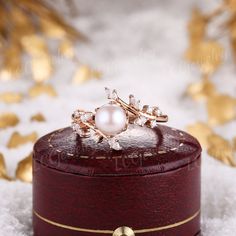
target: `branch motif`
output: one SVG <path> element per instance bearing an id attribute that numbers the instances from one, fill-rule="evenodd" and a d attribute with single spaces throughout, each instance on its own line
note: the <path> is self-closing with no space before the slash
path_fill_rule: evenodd
<path id="1" fill-rule="evenodd" d="M 145 126 L 151 128 L 157 127 L 158 122 L 168 122 L 168 116 L 162 114 L 161 110 L 157 107 L 151 107 L 148 105 L 141 106 L 140 101 L 135 98 L 133 94 L 129 96 L 129 103 L 127 103 L 121 99 L 118 95 L 116 90 L 112 90 L 105 88 L 108 100 L 110 105 L 122 107 L 121 108 L 125 111 L 126 115 L 126 123 L 125 127 L 122 132 L 128 129 L 128 124 L 134 124 L 140 126 Z M 106 139 L 112 149 L 118 150 L 122 149 L 117 138 L 116 139 L 116 134 L 112 135 L 108 135 L 103 132 L 96 127 L 95 121 L 96 113 L 100 108 L 96 108 L 95 113 L 81 110 L 77 110 L 73 113 L 72 118 L 72 129 L 82 137 L 87 137 L 93 135 L 96 142 L 100 142 L 104 139 Z"/>

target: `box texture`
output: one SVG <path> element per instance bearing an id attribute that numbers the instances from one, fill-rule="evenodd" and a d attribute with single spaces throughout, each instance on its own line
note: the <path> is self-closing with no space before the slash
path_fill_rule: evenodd
<path id="1" fill-rule="evenodd" d="M 33 162 L 33 223 L 35 236 L 142 236 L 194 236 L 200 234 L 200 176 L 201 148 L 197 140 L 185 132 L 161 125 L 153 129 L 131 125 L 128 130 L 119 135 L 120 144 L 124 148 L 119 151 L 112 150 L 105 140 L 98 144 L 91 138 L 81 138 L 69 128 L 60 129 L 49 134 L 38 140 L 34 147 Z"/>

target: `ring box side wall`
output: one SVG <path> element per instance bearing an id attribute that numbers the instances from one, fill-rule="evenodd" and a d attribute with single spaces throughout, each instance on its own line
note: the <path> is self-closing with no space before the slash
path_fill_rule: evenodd
<path id="1" fill-rule="evenodd" d="M 200 201 L 201 149 L 196 140 L 184 133 L 182 141 L 175 133 L 171 133 L 168 128 L 160 127 L 155 133 L 164 134 L 160 142 L 149 134 L 138 136 L 140 140 L 131 141 L 126 145 L 132 148 L 135 144 L 136 153 L 142 152 L 141 144 L 149 150 L 153 147 L 153 142 L 159 143 L 158 150 L 166 148 L 170 145 L 173 151 L 156 157 L 149 157 L 135 165 L 126 165 L 121 168 L 124 160 L 128 163 L 134 163 L 128 157 L 134 149 L 123 150 L 129 154 L 121 159 L 114 158 L 113 153 L 107 151 L 107 147 L 102 146 L 102 149 L 97 152 L 99 158 L 90 159 L 68 158 L 64 152 L 55 154 L 54 148 L 49 151 L 47 144 L 48 136 L 40 141 L 34 150 L 33 171 L 33 214 L 34 236 L 47 236 L 51 235 L 64 236 L 99 236 L 112 235 L 116 227 L 127 226 L 133 229 L 136 235 L 145 236 L 194 236 L 200 232 Z M 74 140 L 71 130 L 67 129 L 59 133 L 58 140 L 55 134 L 55 142 L 52 147 L 62 148 L 71 151 L 75 147 L 68 147 L 63 142 L 63 137 L 67 136 L 66 143 L 71 143 L 75 142 L 75 146 L 82 145 L 79 139 Z M 80 155 L 91 155 L 90 145 L 86 144 L 85 153 L 81 153 L 80 148 Z M 180 149 L 173 149 L 176 144 Z M 49 159 L 48 152 L 51 155 Z"/>

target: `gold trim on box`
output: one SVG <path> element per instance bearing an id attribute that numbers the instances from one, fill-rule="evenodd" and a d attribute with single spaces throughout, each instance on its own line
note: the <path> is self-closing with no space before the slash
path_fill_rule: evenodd
<path id="1" fill-rule="evenodd" d="M 40 215 L 35 211 L 34 212 L 34 213 L 38 218 L 47 223 L 58 227 L 66 229 L 75 231 L 91 233 L 104 234 L 113 234 L 114 230 L 109 230 L 91 229 L 83 228 L 66 225 L 55 222 L 45 218 Z M 177 227 L 187 223 L 194 219 L 195 218 L 200 214 L 200 210 L 197 211 L 197 212 L 188 218 L 179 222 L 167 225 L 152 228 L 142 229 L 133 229 L 134 233 L 137 234 L 152 232 L 155 232 L 164 230 Z"/>

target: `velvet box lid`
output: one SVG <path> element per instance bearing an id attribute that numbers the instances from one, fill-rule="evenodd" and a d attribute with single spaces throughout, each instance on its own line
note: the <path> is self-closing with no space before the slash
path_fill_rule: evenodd
<path id="1" fill-rule="evenodd" d="M 138 235 L 151 236 L 155 235 L 188 236 L 197 235 L 200 231 L 200 162 L 201 148 L 197 140 L 185 132 L 161 125 L 153 129 L 131 125 L 128 130 L 119 135 L 119 140 L 122 147 L 120 151 L 112 150 L 105 141 L 98 144 L 91 138 L 80 138 L 70 127 L 55 131 L 39 139 L 35 145 L 33 154 L 34 162 L 33 196 L 34 218 L 34 236 L 47 236 L 51 235 L 62 236 L 68 235 L 73 236 L 102 235 L 129 236 Z"/>

